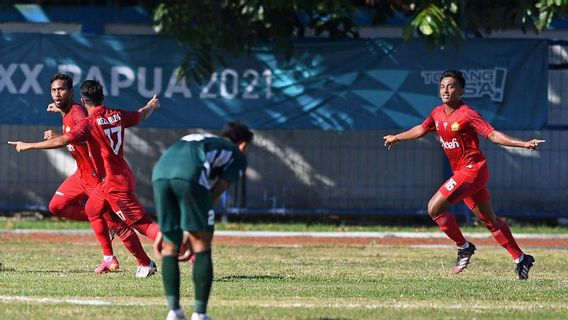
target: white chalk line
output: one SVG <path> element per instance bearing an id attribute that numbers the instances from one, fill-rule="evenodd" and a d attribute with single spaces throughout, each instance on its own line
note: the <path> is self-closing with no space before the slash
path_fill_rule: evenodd
<path id="1" fill-rule="evenodd" d="M 238 306 L 268 308 L 291 308 L 314 309 L 322 308 L 345 309 L 421 309 L 456 310 L 487 311 L 494 310 L 528 311 L 549 310 L 555 309 L 562 310 L 568 310 L 568 304 L 548 303 L 522 303 L 503 306 L 498 304 L 468 304 L 452 303 L 448 302 L 444 303 L 422 302 L 418 301 L 406 302 L 402 302 L 360 303 L 356 302 L 336 303 L 313 303 L 285 301 L 272 301 L 268 302 L 260 302 L 238 303 Z M 131 302 L 120 302 L 107 300 L 93 299 L 61 298 L 34 297 L 20 296 L 0 296 L 0 302 L 19 302 L 43 304 L 63 304 L 93 306 L 156 306 L 165 307 L 165 302 L 155 303 L 133 301 Z M 213 306 L 223 307 L 228 306 L 235 307 L 235 301 L 212 301 Z"/>

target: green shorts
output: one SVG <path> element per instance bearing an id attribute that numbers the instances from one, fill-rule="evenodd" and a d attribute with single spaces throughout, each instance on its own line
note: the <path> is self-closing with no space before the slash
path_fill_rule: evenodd
<path id="1" fill-rule="evenodd" d="M 210 191 L 197 183 L 181 179 L 161 179 L 152 182 L 154 194 L 155 206 L 161 231 L 166 239 L 173 242 L 177 242 L 177 239 L 183 230 L 188 231 L 214 232 L 215 215 Z"/>

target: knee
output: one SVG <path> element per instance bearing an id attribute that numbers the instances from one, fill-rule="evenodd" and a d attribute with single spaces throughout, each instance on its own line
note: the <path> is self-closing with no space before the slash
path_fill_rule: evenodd
<path id="1" fill-rule="evenodd" d="M 57 198 L 52 198 L 48 206 L 48 210 L 55 216 L 60 216 L 62 211 L 63 211 L 64 205 L 64 203 Z"/>
<path id="2" fill-rule="evenodd" d="M 163 243 L 161 252 L 163 256 L 172 255 L 178 255 L 179 247 L 177 244 L 166 240 L 164 240 Z"/>
<path id="3" fill-rule="evenodd" d="M 438 216 L 439 216 L 441 212 L 439 207 L 433 199 L 431 199 L 428 204 L 427 210 L 429 215 L 432 219 L 434 219 Z"/>
<path id="4" fill-rule="evenodd" d="M 109 229 L 110 227 L 121 240 L 124 240 L 133 235 L 135 235 L 134 231 L 129 227 L 127 226 L 113 226 L 111 227 L 109 223 Z"/>

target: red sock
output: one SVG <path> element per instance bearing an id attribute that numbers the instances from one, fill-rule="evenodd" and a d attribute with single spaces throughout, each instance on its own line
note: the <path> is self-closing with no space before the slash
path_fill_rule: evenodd
<path id="1" fill-rule="evenodd" d="M 456 246 L 460 247 L 464 245 L 466 241 L 453 214 L 447 211 L 445 211 L 433 219 L 439 226 L 442 231 L 452 240 L 456 243 Z"/>
<path id="2" fill-rule="evenodd" d="M 109 230 L 106 221 L 100 216 L 93 216 L 89 218 L 91 226 L 100 245 L 105 256 L 110 256 L 114 255 L 113 253 L 112 244 L 109 237 Z"/>
<path id="3" fill-rule="evenodd" d="M 128 227 L 122 227 L 124 228 L 115 229 L 117 235 L 121 240 L 126 249 L 136 258 L 138 265 L 146 266 L 150 264 L 151 260 L 145 251 L 136 232 L 132 228 Z"/>
<path id="4" fill-rule="evenodd" d="M 89 221 L 85 213 L 84 206 L 77 202 L 73 202 L 57 201 L 61 198 L 53 198 L 49 204 L 49 210 L 53 215 L 76 221 Z"/>
<path id="5" fill-rule="evenodd" d="M 487 226 L 493 236 L 500 245 L 506 249 L 515 260 L 519 258 L 523 255 L 523 252 L 518 245 L 511 232 L 510 229 L 506 223 L 498 219 L 497 220 L 496 226 L 493 227 Z"/>
<path id="6" fill-rule="evenodd" d="M 158 232 L 160 232 L 160 226 L 155 223 L 149 218 L 148 217 L 148 221 L 141 220 L 132 225 L 132 227 L 142 234 L 149 238 L 155 241 L 157 236 L 158 238 Z"/>

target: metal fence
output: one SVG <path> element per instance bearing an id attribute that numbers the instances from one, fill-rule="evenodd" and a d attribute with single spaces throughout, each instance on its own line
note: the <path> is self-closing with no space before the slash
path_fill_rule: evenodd
<path id="1" fill-rule="evenodd" d="M 248 154 L 249 166 L 245 181 L 233 187 L 223 200 L 224 209 L 233 214 L 245 215 L 251 213 L 288 214 L 330 214 L 409 215 L 424 214 L 428 200 L 450 173 L 445 157 L 433 134 L 416 141 L 399 144 L 389 151 L 383 147 L 382 136 L 390 132 L 378 130 L 373 131 L 268 130 L 256 132 L 254 143 Z M 487 158 L 491 174 L 490 187 L 496 212 L 504 216 L 568 217 L 568 144 L 568 74 L 568 42 L 550 42 L 549 99 L 548 112 L 548 128 L 540 131 L 506 131 L 511 135 L 526 139 L 535 137 L 547 140 L 540 151 L 536 152 L 500 147 L 482 139 L 481 146 Z M 0 147 L 0 210 L 46 210 L 50 198 L 63 179 L 75 170 L 75 164 L 66 149 L 29 152 L 17 155 L 12 146 L 3 143 Z M 132 128 L 127 131 L 125 154 L 138 180 L 137 194 L 145 207 L 152 211 L 153 205 L 150 177 L 152 167 L 163 150 L 176 139 L 190 132 L 205 132 L 199 129 L 185 130 Z M 35 126 L 2 125 L 0 129 L 0 140 L 39 140 L 46 129 L 60 129 Z"/>

